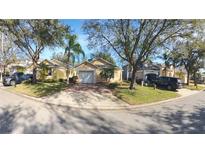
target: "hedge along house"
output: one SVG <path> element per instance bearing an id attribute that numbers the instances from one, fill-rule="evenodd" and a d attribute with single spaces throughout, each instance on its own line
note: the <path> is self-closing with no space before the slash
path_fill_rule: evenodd
<path id="1" fill-rule="evenodd" d="M 42 61 L 39 65 L 37 72 L 37 79 L 44 80 L 57 80 L 61 79 L 66 80 L 67 78 L 66 71 L 67 73 L 66 65 L 59 61 L 54 59 L 50 60 L 45 59 L 45 60 Z"/>
<path id="2" fill-rule="evenodd" d="M 122 69 L 105 60 L 101 58 L 97 58 L 90 62 L 86 61 L 85 61 L 78 65 L 73 68 L 75 70 L 72 72 L 76 72 L 73 74 L 76 75 L 79 77 L 79 82 L 82 83 L 93 83 L 106 82 L 106 79 L 101 76 L 100 74 L 103 70 L 104 69 L 112 69 L 113 67 L 114 74 L 113 72 L 113 77 L 108 81 L 111 82 L 121 82 L 122 80 Z"/>

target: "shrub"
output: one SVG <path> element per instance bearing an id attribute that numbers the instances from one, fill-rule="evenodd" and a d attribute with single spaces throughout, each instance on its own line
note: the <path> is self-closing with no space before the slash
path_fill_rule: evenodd
<path id="1" fill-rule="evenodd" d="M 59 79 L 59 82 L 64 82 L 64 79 Z"/>
<path id="2" fill-rule="evenodd" d="M 21 83 L 25 84 L 31 84 L 32 83 L 31 80 L 26 80 Z"/>
<path id="3" fill-rule="evenodd" d="M 42 82 L 49 83 L 55 83 L 57 81 L 53 79 L 47 79 Z"/>
<path id="4" fill-rule="evenodd" d="M 78 76 L 74 76 L 71 78 L 69 78 L 69 83 L 71 83 L 76 84 L 78 81 Z"/>
<path id="5" fill-rule="evenodd" d="M 74 76 L 72 77 L 73 79 L 73 83 L 77 83 L 78 81 L 78 76 Z"/>
<path id="6" fill-rule="evenodd" d="M 119 83 L 111 83 L 107 86 L 109 87 L 107 88 L 114 89 L 118 86 L 119 86 Z"/>
<path id="7" fill-rule="evenodd" d="M 108 81 L 112 78 L 114 77 L 114 68 L 103 68 L 101 72 L 100 73 L 101 78 L 107 79 L 105 80 Z"/>

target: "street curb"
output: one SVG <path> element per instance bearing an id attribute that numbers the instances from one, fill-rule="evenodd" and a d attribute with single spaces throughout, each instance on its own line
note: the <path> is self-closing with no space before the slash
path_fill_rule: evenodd
<path id="1" fill-rule="evenodd" d="M 205 89 L 197 91 L 198 92 L 185 96 L 180 96 L 178 97 L 165 100 L 151 103 L 138 105 L 131 105 L 127 104 L 128 106 L 114 107 L 115 108 L 111 107 L 104 107 L 100 108 L 96 107 L 97 108 L 91 107 L 82 107 L 64 104 L 55 104 L 47 102 L 45 102 L 41 100 L 40 99 L 42 98 L 37 98 L 23 94 L 7 90 L 8 89 L 1 89 L 3 90 L 19 96 L 36 101 L 43 104 L 58 106 L 63 107 L 73 108 L 77 109 L 90 110 L 117 110 L 115 111 L 120 110 L 126 110 L 139 109 L 144 107 L 155 106 L 153 105 L 158 105 L 170 102 L 171 101 L 179 100 L 193 95 L 201 92 L 205 90 Z"/>

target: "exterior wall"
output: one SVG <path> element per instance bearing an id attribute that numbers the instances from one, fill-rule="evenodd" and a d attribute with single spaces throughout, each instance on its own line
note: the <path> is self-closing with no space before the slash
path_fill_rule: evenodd
<path id="1" fill-rule="evenodd" d="M 7 70 L 10 74 L 12 74 L 16 72 L 25 72 L 26 71 L 26 67 L 22 66 L 18 65 L 20 66 L 16 65 L 8 65 Z"/>
<path id="2" fill-rule="evenodd" d="M 143 70 L 139 70 L 141 71 L 137 71 L 136 74 L 136 79 L 141 80 L 143 80 L 144 76 L 144 74 Z"/>
<path id="3" fill-rule="evenodd" d="M 161 68 L 160 71 L 160 76 L 163 76 L 174 77 L 175 72 L 173 71 L 175 70 L 169 69 L 168 68 L 165 72 L 164 68 Z"/>
<path id="4" fill-rule="evenodd" d="M 124 66 L 122 72 L 122 79 L 125 80 L 129 80 L 131 78 L 131 74 L 132 74 L 130 69 L 129 68 L 128 64 L 127 66 Z"/>
<path id="5" fill-rule="evenodd" d="M 154 74 L 159 75 L 160 73 L 160 71 L 158 70 L 145 70 L 144 72 L 143 79 L 145 79 L 146 75 L 149 74 Z"/>
<path id="6" fill-rule="evenodd" d="M 114 78 L 111 78 L 110 81 L 111 83 L 116 82 L 121 82 L 122 80 L 122 70 L 118 69 L 115 69 L 114 72 Z M 100 69 L 96 69 L 96 82 L 106 82 L 106 80 L 102 78 L 101 78 L 100 74 L 101 70 Z"/>
<path id="7" fill-rule="evenodd" d="M 59 69 L 54 69 L 52 76 L 53 79 L 56 80 L 63 79 L 63 80 L 67 79 L 66 73 L 66 69 L 58 68 Z"/>
<path id="8" fill-rule="evenodd" d="M 94 71 L 94 79 L 95 81 L 93 82 L 106 82 L 106 80 L 102 78 L 101 78 L 100 74 L 101 70 L 100 68 L 96 68 L 96 67 L 92 65 L 98 65 L 96 66 L 102 65 L 109 68 L 112 65 L 108 65 L 96 60 L 96 62 L 95 60 L 92 64 L 88 63 L 84 63 L 73 69 L 73 71 L 74 73 L 72 74 L 78 74 L 79 71 Z M 115 69 L 114 72 L 114 78 L 111 79 L 110 82 L 121 82 L 122 80 L 122 70 L 120 69 Z"/>
<path id="9" fill-rule="evenodd" d="M 52 74 L 51 75 L 47 75 L 45 74 L 44 78 L 40 73 L 41 70 L 38 70 L 37 73 L 37 79 L 46 80 L 50 79 L 53 80 L 65 79 L 63 80 L 67 79 L 66 73 L 66 69 L 60 68 L 52 68 Z"/>
<path id="10" fill-rule="evenodd" d="M 156 70 L 139 70 L 141 71 L 137 71 L 136 75 L 136 79 L 141 80 L 139 81 L 144 80 L 145 80 L 146 75 L 149 74 L 154 74 L 159 75 L 160 71 Z"/>
<path id="11" fill-rule="evenodd" d="M 106 80 L 102 78 L 101 78 L 100 74 L 101 70 L 100 69 L 96 69 L 96 82 L 106 82 Z"/>
<path id="12" fill-rule="evenodd" d="M 98 82 L 97 81 L 96 68 L 92 66 L 92 65 L 88 63 L 83 63 L 85 64 L 82 64 L 75 68 L 73 72 L 73 76 L 74 74 L 78 75 L 79 71 L 94 71 L 94 83 Z"/>
<path id="13" fill-rule="evenodd" d="M 161 76 L 176 77 L 181 79 L 182 83 L 187 83 L 187 73 L 186 73 L 183 71 L 177 70 L 172 67 L 169 69 L 166 70 L 168 71 L 164 71 L 164 68 L 161 68 L 160 71 L 160 76 Z"/>
<path id="14" fill-rule="evenodd" d="M 118 69 L 114 70 L 114 78 L 111 78 L 110 82 L 122 82 L 122 70 Z"/>
<path id="15" fill-rule="evenodd" d="M 182 82 L 183 83 L 187 83 L 187 74 L 181 71 L 176 71 L 175 73 L 175 77 L 180 78 Z"/>

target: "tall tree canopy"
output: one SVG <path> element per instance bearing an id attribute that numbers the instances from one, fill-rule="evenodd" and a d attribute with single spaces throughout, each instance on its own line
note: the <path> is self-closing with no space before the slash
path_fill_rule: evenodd
<path id="1" fill-rule="evenodd" d="M 100 52 L 98 51 L 91 54 L 91 59 L 97 58 L 101 58 L 113 64 L 114 65 L 116 65 L 115 60 L 114 60 L 109 52 Z"/>
<path id="2" fill-rule="evenodd" d="M 60 24 L 58 20 L 22 20 L 16 19 L 18 20 L 0 20 L 0 26 L 2 31 L 5 32 L 5 31 L 10 33 L 11 34 L 14 41 L 14 42 L 22 52 L 32 60 L 33 64 L 33 83 L 36 83 L 36 75 L 37 67 L 40 56 L 40 55 L 46 47 L 54 47 L 58 45 L 62 45 L 63 43 L 65 34 L 69 32 L 69 27 L 64 25 Z"/>
<path id="3" fill-rule="evenodd" d="M 169 58 L 171 63 L 174 67 L 174 68 L 178 66 L 184 66 L 185 70 L 186 68 L 187 76 L 187 83 L 189 86 L 189 79 L 191 75 L 194 77 L 195 81 L 195 86 L 196 84 L 196 75 L 200 68 L 203 67 L 202 65 L 204 57 L 205 45 L 204 46 L 205 40 L 205 33 L 204 29 L 205 25 L 203 20 L 192 20 L 192 24 L 193 28 L 192 27 L 193 32 L 187 37 L 179 39 L 180 40 L 175 41 L 175 43 L 172 43 L 171 47 L 171 51 L 169 55 Z"/>
<path id="4" fill-rule="evenodd" d="M 196 40 L 188 41 L 186 42 L 179 47 L 180 53 L 181 63 L 185 68 L 187 72 L 187 85 L 189 85 L 190 74 L 193 75 L 195 83 L 195 85 L 197 84 L 196 79 L 196 74 L 199 70 L 199 69 L 203 67 L 203 62 L 205 54 L 205 49 L 204 42 L 200 41 L 202 40 L 194 39 Z"/>
<path id="5" fill-rule="evenodd" d="M 51 58 L 54 59 L 55 59 L 64 63 L 65 64 L 69 63 L 68 62 L 68 59 L 66 55 L 65 56 L 64 52 L 55 52 L 53 53 Z"/>
<path id="6" fill-rule="evenodd" d="M 13 42 L 8 34 L 7 35 L 2 33 L 1 36 L 0 40 L 1 44 L 0 53 L 0 63 L 3 67 L 3 74 L 7 73 L 4 71 L 6 71 L 6 67 L 10 64 L 17 61 L 19 51 L 15 44 Z"/>
<path id="7" fill-rule="evenodd" d="M 136 72 L 140 65 L 141 65 L 153 54 L 157 53 L 161 47 L 170 41 L 177 37 L 181 37 L 189 32 L 188 28 L 191 28 L 191 24 L 189 24 L 189 21 L 177 20 L 89 20 L 84 23 L 83 28 L 84 32 L 88 35 L 89 45 L 90 48 L 100 47 L 104 50 L 114 51 L 119 57 L 125 61 L 127 61 L 132 68 L 132 76 L 131 80 L 130 89 L 132 89 L 134 85 L 136 76 Z"/>

